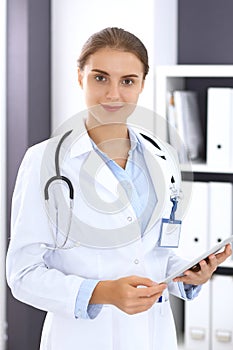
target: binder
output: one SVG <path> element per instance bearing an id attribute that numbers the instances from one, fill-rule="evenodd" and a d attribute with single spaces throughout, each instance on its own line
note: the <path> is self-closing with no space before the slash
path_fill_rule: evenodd
<path id="1" fill-rule="evenodd" d="M 209 182 L 209 220 L 210 242 L 210 246 L 215 245 L 215 244 L 233 234 L 232 229 L 232 199 L 233 201 L 232 194 L 232 183 L 216 182 Z M 233 262 L 232 258 L 228 258 L 222 265 L 228 266 L 231 264 L 233 267 Z"/>
<path id="2" fill-rule="evenodd" d="M 181 256 L 189 260 L 191 260 L 197 257 L 203 252 L 207 250 L 208 246 L 209 239 L 208 234 L 208 204 L 209 200 L 208 189 L 208 182 L 193 182 L 192 185 L 192 191 L 189 206 L 182 223 L 180 243 L 177 253 Z M 190 182 L 184 182 L 184 188 L 191 185 Z"/>
<path id="3" fill-rule="evenodd" d="M 174 99 L 174 103 L 176 119 L 176 123 L 177 131 L 187 150 L 188 158 L 192 160 L 197 160 L 202 158 L 203 154 L 204 145 L 203 134 L 202 135 L 200 116 L 197 93 L 194 91 L 177 91 L 179 90 L 173 92 Z M 184 153 L 183 155 L 184 159 L 185 157 Z"/>
<path id="4" fill-rule="evenodd" d="M 168 125 L 168 142 L 176 149 L 180 163 L 183 164 L 187 163 L 189 161 L 188 150 L 186 145 L 185 144 L 185 140 L 183 128 L 183 121 L 181 122 L 182 118 L 181 113 L 178 113 L 179 109 L 179 102 L 178 104 L 176 100 L 176 106 L 175 104 L 174 93 L 169 92 L 168 95 L 168 107 L 167 111 L 168 117 L 167 115 Z M 179 116 L 179 126 L 178 123 L 178 114 Z M 176 97 L 177 95 L 179 93 L 176 93 Z"/>
<path id="5" fill-rule="evenodd" d="M 212 330 L 211 334 L 212 350 L 233 350 L 233 302 L 232 298 L 233 292 L 233 280 L 232 276 L 226 276 L 214 275 L 212 279 Z"/>
<path id="6" fill-rule="evenodd" d="M 177 142 L 178 144 L 177 133 L 177 125 L 175 109 L 174 98 L 173 93 L 169 92 L 168 91 L 167 98 L 167 111 L 168 129 L 168 141 L 178 152 Z"/>
<path id="7" fill-rule="evenodd" d="M 207 165 L 216 166 L 219 168 L 223 166 L 228 167 L 232 166 L 233 156 L 233 143 L 232 139 L 233 127 L 233 89 L 229 88 L 209 88 L 207 94 L 208 98 L 207 105 Z"/>
<path id="8" fill-rule="evenodd" d="M 210 315 L 210 282 L 204 284 L 200 293 L 198 297 L 194 300 L 185 302 L 185 349 L 192 350 L 212 350 L 210 347 L 210 336 L 211 338 L 210 329 L 210 324 L 211 320 Z"/>

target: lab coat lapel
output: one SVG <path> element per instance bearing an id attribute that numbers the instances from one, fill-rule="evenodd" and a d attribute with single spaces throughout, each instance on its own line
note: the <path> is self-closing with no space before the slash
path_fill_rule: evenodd
<path id="1" fill-rule="evenodd" d="M 124 206 L 129 205 L 129 200 L 124 189 L 118 180 L 106 164 L 98 154 L 93 150 L 89 154 L 82 167 L 83 176 L 87 181 L 88 179 L 87 183 L 92 184 L 99 197 L 104 201 L 109 202 L 109 205 L 114 202 L 115 210 L 120 210 Z"/>
<path id="2" fill-rule="evenodd" d="M 148 147 L 144 151 L 144 155 L 147 167 L 151 177 L 152 181 L 157 197 L 157 203 L 153 213 L 147 226 L 146 231 L 149 231 L 156 222 L 161 219 L 167 210 L 167 203 L 169 203 L 169 190 L 170 182 L 169 176 L 170 172 L 168 171 L 167 164 L 167 160 L 163 159 L 162 157 L 155 154 L 155 148 Z"/>

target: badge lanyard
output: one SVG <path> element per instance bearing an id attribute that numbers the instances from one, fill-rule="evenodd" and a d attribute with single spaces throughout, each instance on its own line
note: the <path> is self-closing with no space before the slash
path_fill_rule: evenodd
<path id="1" fill-rule="evenodd" d="M 170 189 L 171 191 L 170 200 L 172 203 L 172 207 L 171 211 L 170 216 L 169 218 L 162 218 L 162 222 L 161 223 L 159 241 L 158 243 L 160 247 L 164 247 L 175 248 L 179 246 L 179 242 L 181 229 L 182 220 L 176 220 L 175 217 L 175 213 L 177 209 L 179 194 L 177 189 L 175 186 L 175 181 L 173 176 L 172 175 L 171 181 L 171 185 Z"/>

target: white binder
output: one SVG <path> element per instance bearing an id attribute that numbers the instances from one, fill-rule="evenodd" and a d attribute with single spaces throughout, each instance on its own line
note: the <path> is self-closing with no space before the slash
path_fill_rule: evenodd
<path id="1" fill-rule="evenodd" d="M 197 257 L 203 252 L 207 250 L 208 246 L 209 237 L 208 236 L 208 182 L 193 182 L 192 187 L 192 194 L 190 200 L 189 206 L 182 223 L 180 243 L 177 252 L 179 255 L 189 260 L 191 260 Z M 184 186 L 190 186 L 189 182 L 184 182 Z"/>
<path id="2" fill-rule="evenodd" d="M 210 314 L 210 283 L 208 282 L 203 285 L 202 289 L 198 297 L 194 300 L 185 302 L 185 349 L 192 350 L 210 350 L 210 321 L 211 323 Z"/>
<path id="3" fill-rule="evenodd" d="M 207 165 L 216 166 L 220 169 L 224 166 L 225 167 L 230 167 L 233 162 L 233 143 L 232 139 L 233 127 L 233 89 L 229 88 L 208 88 L 207 115 Z"/>
<path id="4" fill-rule="evenodd" d="M 209 182 L 209 220 L 210 242 L 210 246 L 217 244 L 221 240 L 223 240 L 229 236 L 233 234 L 232 229 L 232 183 L 216 182 Z M 222 265 L 229 266 L 231 265 L 233 268 L 233 262 L 232 258 L 228 258 Z"/>
<path id="5" fill-rule="evenodd" d="M 233 291 L 233 280 L 232 276 L 226 276 L 214 275 L 212 282 L 212 350 L 233 350 L 233 303 L 232 299 Z"/>

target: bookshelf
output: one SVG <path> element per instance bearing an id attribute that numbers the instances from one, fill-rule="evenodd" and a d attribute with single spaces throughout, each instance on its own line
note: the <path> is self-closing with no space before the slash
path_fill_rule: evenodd
<path id="1" fill-rule="evenodd" d="M 206 147 L 207 117 L 207 91 L 208 87 L 233 87 L 233 65 L 175 65 L 171 66 L 157 66 L 155 70 L 155 110 L 158 115 L 167 118 L 167 93 L 176 90 L 193 90 L 198 92 L 199 96 L 199 100 L 201 119 L 205 137 L 204 143 Z M 233 167 L 220 167 L 207 165 L 206 159 L 201 163 L 192 162 L 192 168 L 193 172 L 202 173 L 220 173 L 224 175 L 227 174 L 233 174 Z M 160 123 L 156 125 L 156 120 L 155 125 L 156 132 L 163 140 L 167 140 L 167 131 L 164 123 Z"/>
<path id="2" fill-rule="evenodd" d="M 207 162 L 207 88 L 212 87 L 228 87 L 233 88 L 233 65 L 176 65 L 174 66 L 158 66 L 155 70 L 155 110 L 158 115 L 167 119 L 168 92 L 172 92 L 176 90 L 189 90 L 197 92 L 200 110 L 201 124 L 204 132 L 205 158 L 202 162 L 192 162 L 194 192 L 188 216 L 185 224 L 185 218 L 182 226 L 183 242 L 180 246 L 178 254 L 182 256 L 182 252 L 191 252 L 195 250 L 197 245 L 204 240 L 206 245 L 213 245 L 219 235 L 232 235 L 232 191 L 230 184 L 233 184 L 233 167 L 220 165 L 210 166 Z M 224 309 L 225 303 L 218 298 L 226 290 L 232 293 L 233 289 L 233 257 L 223 263 L 217 270 L 210 282 L 205 285 L 197 299 L 183 304 L 177 299 L 171 299 L 176 323 L 179 343 L 179 350 L 189 350 L 193 349 L 208 350 L 221 350 L 232 349 L 233 344 L 232 329 L 232 313 L 221 315 L 219 310 Z M 161 123 L 155 120 L 156 135 L 163 140 L 168 140 L 166 123 Z M 202 324 L 204 331 L 204 337 L 197 338 Z M 228 296 L 228 309 L 233 311 L 233 304 Z M 222 338 L 217 336 L 219 328 L 225 332 Z M 183 175 L 191 169 L 184 166 L 182 170 Z M 192 329 L 198 332 L 193 336 L 189 335 Z M 192 238 L 198 236 L 197 242 Z M 182 330 L 182 321 L 184 326 L 184 334 Z M 197 311 L 202 310 L 203 315 Z M 199 195 L 196 201 L 197 192 Z"/>

